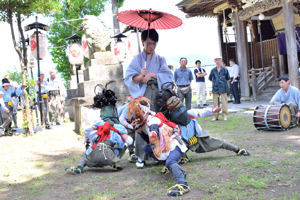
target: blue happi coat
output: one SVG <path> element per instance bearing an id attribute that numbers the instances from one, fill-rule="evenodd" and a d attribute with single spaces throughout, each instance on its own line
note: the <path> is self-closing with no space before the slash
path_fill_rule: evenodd
<path id="1" fill-rule="evenodd" d="M 125 141 L 123 139 L 119 134 L 114 131 L 111 130 L 110 133 L 110 138 L 105 140 L 113 143 L 113 145 L 116 145 L 117 143 L 117 147 L 114 150 L 114 151 L 117 156 L 119 155 L 119 150 L 117 149 L 123 149 L 125 145 Z M 89 135 L 89 140 L 91 144 L 91 146 L 86 150 L 86 154 L 89 155 L 92 151 L 93 149 L 91 148 L 94 144 L 93 140 L 97 134 L 97 131 L 96 131 Z M 114 124 L 114 128 L 118 130 L 120 134 L 128 134 L 127 130 L 126 129 L 123 125 L 119 124 Z M 104 125 L 105 121 L 101 120 L 95 120 L 93 125 L 97 127 L 103 125 Z"/>

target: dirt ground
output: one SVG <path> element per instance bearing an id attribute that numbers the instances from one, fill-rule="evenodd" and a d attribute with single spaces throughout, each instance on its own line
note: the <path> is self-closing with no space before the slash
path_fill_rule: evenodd
<path id="1" fill-rule="evenodd" d="M 76 166 L 81 155 L 85 149 L 80 137 L 73 132 L 71 128 L 68 126 L 64 128 L 56 128 L 57 132 L 39 133 L 31 137 L 17 136 L 0 138 L 1 161 L 0 170 L 0 199 L 7 199 L 166 199 L 167 189 L 175 184 L 175 180 L 172 174 L 159 175 L 163 166 L 149 166 L 144 169 L 136 169 L 135 164 L 127 162 L 128 154 L 127 152 L 119 164 L 125 169 L 121 171 L 116 171 L 108 167 L 104 168 L 85 168 L 81 175 L 73 175 L 65 173 L 64 168 L 71 166 Z M 251 157 L 236 156 L 234 152 L 219 150 L 203 154 L 188 152 L 190 162 L 181 166 L 187 173 L 187 180 L 190 187 L 190 192 L 177 199 L 300 199 L 300 131 L 299 127 L 286 131 L 258 131 L 253 127 L 253 117 L 239 114 L 232 114 L 227 121 L 220 120 L 216 122 L 211 122 L 211 116 L 199 120 L 200 124 L 213 136 L 224 139 L 240 147 L 250 151 Z"/>

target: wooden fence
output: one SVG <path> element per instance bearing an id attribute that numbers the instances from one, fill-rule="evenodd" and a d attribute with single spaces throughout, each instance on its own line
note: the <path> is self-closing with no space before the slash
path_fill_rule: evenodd
<path id="1" fill-rule="evenodd" d="M 272 57 L 275 56 L 276 68 L 276 70 L 275 68 L 277 75 L 279 72 L 279 60 L 278 56 L 279 54 L 277 40 L 276 38 L 274 39 L 266 40 L 262 42 L 263 48 L 264 67 L 272 66 Z M 261 46 L 260 43 L 260 42 L 253 44 L 253 50 L 254 66 L 251 67 L 255 69 L 262 68 Z"/>
<path id="2" fill-rule="evenodd" d="M 277 67 L 276 61 L 276 57 L 274 56 L 272 56 L 272 60 L 271 64 L 273 64 L 269 67 L 261 68 L 254 69 L 253 67 L 252 69 L 248 71 L 249 75 L 249 77 L 251 77 L 252 90 L 253 96 L 253 100 L 256 101 L 257 99 L 257 95 L 259 95 L 265 88 L 269 86 L 271 82 L 275 81 L 275 79 L 277 76 L 277 71 L 275 70 Z"/>

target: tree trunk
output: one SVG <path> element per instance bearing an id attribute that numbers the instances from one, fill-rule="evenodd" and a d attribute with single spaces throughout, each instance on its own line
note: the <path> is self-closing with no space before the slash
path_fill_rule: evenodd
<path id="1" fill-rule="evenodd" d="M 114 35 L 118 34 L 119 32 L 120 34 L 120 28 L 119 21 L 117 21 L 118 7 L 118 0 L 112 0 L 112 7 L 113 21 L 113 25 Z"/>
<path id="2" fill-rule="evenodd" d="M 26 133 L 32 135 L 33 135 L 33 131 L 32 116 L 30 110 L 30 106 L 28 96 L 28 94 L 25 88 L 26 88 L 26 79 L 28 75 L 27 74 L 27 70 L 26 63 L 27 65 L 26 49 L 25 40 L 22 27 L 21 24 L 21 18 L 19 14 L 17 17 L 18 28 L 21 36 L 21 38 L 23 51 L 23 55 L 22 57 L 22 53 L 19 47 L 17 46 L 14 33 L 12 15 L 12 11 L 10 10 L 8 11 L 9 23 L 10 25 L 12 38 L 14 47 L 19 57 L 21 67 L 22 77 L 22 83 L 24 90 L 25 109 L 26 115 L 28 122 L 28 130 L 26 130 Z"/>

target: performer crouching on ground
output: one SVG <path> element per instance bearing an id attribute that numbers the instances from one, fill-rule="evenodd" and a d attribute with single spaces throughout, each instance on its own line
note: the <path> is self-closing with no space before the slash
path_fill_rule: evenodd
<path id="1" fill-rule="evenodd" d="M 250 156 L 250 153 L 244 149 L 241 149 L 233 145 L 227 141 L 210 136 L 207 131 L 203 131 L 200 125 L 195 118 L 203 117 L 221 111 L 221 107 L 210 108 L 200 109 L 202 110 L 196 109 L 187 110 L 180 100 L 177 96 L 173 96 L 167 100 L 166 105 L 168 111 L 166 115 L 168 119 L 179 126 L 181 132 L 181 136 L 187 147 L 192 151 L 198 153 L 203 153 L 212 151 L 223 148 L 227 150 L 234 151 L 238 155 Z M 189 158 L 181 158 L 184 159 L 180 162 L 187 162 Z"/>
<path id="2" fill-rule="evenodd" d="M 131 101 L 128 106 L 129 108 L 128 113 L 129 119 L 132 114 L 135 120 L 131 125 L 135 128 L 143 126 L 147 130 L 147 134 L 141 133 L 142 137 L 148 144 L 144 148 L 145 154 L 150 156 L 155 159 L 161 161 L 165 161 L 168 168 L 172 173 L 176 179 L 177 183 L 176 185 L 168 189 L 167 196 L 181 196 L 189 191 L 189 187 L 186 180 L 186 174 L 183 170 L 178 164 L 178 162 L 182 156 L 187 150 L 187 148 L 181 139 L 179 130 L 177 125 L 173 123 L 166 119 L 162 113 L 158 113 L 156 114 L 150 110 L 150 101 L 144 97 L 140 97 Z M 139 164 L 145 164 L 145 161 L 142 161 L 139 157 Z M 147 102 L 147 106 L 145 106 L 145 102 Z"/>
<path id="3" fill-rule="evenodd" d="M 94 98 L 94 102 L 93 107 L 101 108 L 100 114 L 101 120 L 95 120 L 94 124 L 84 129 L 84 143 L 88 142 L 92 143 L 82 155 L 80 159 L 77 167 L 69 167 L 64 170 L 69 173 L 76 174 L 80 174 L 85 166 L 92 167 L 103 167 L 109 165 L 118 170 L 122 170 L 121 166 L 115 164 L 120 161 L 126 150 L 125 141 L 128 145 L 132 145 L 133 139 L 127 135 L 127 130 L 123 125 L 119 124 L 116 105 L 116 100 L 115 93 L 111 90 L 107 90 L 103 88 L 103 92 L 98 94 Z M 96 130 L 96 132 L 92 132 Z"/>

